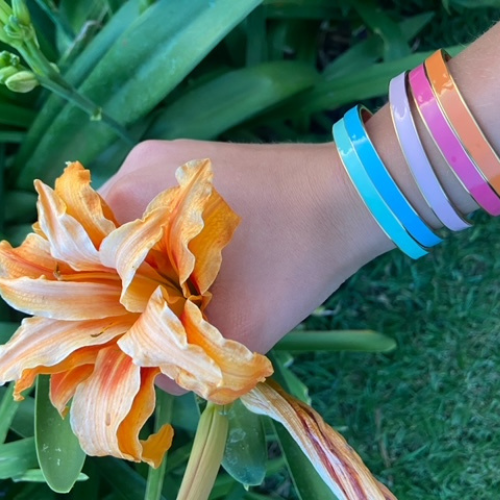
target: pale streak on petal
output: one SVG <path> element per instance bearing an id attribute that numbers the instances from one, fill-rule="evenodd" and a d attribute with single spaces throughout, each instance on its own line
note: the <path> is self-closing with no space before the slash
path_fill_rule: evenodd
<path id="1" fill-rule="evenodd" d="M 140 431 L 154 411 L 156 399 L 154 380 L 161 370 L 153 368 L 143 368 L 141 371 L 141 386 L 139 391 L 135 398 L 131 409 L 127 416 L 120 425 L 117 435 L 119 446 L 122 453 L 132 456 L 139 461 L 141 460 L 156 468 L 160 465 L 165 453 L 171 446 L 173 435 L 173 430 L 171 426 L 167 424 L 160 429 L 158 433 L 150 435 L 147 441 L 138 440 Z"/>
<path id="2" fill-rule="evenodd" d="M 204 226 L 202 230 L 189 244 L 189 248 L 195 258 L 195 262 L 194 269 L 191 276 L 191 280 L 195 285 L 201 295 L 204 295 L 212 285 L 220 269 L 222 261 L 222 250 L 231 240 L 236 229 L 240 222 L 240 217 L 234 213 L 221 196 L 215 191 L 213 191 L 204 209 L 203 214 Z"/>
<path id="3" fill-rule="evenodd" d="M 20 379 L 23 371 L 41 366 L 52 366 L 61 362 L 75 351 L 83 347 L 98 346 L 105 344 L 116 337 L 126 332 L 134 322 L 135 316 L 116 317 L 90 321 L 62 321 L 37 317 L 24 319 L 20 327 L 6 345 L 0 346 L 0 385 L 12 380 Z"/>
<path id="4" fill-rule="evenodd" d="M 131 410 L 134 400 L 140 389 L 141 382 L 140 367 L 136 366 L 129 357 L 125 354 L 116 345 L 101 350 L 97 358 L 94 371 L 91 376 L 77 386 L 70 411 L 72 428 L 79 441 L 82 448 L 85 453 L 92 456 L 102 456 L 109 455 L 130 460 L 138 460 L 134 456 L 122 452 L 119 445 L 118 436 L 118 429 Z"/>
<path id="5" fill-rule="evenodd" d="M 119 341 L 120 348 L 134 359 L 135 364 L 145 367 L 159 367 L 163 373 L 173 379 L 183 388 L 194 391 L 203 397 L 207 396 L 222 383 L 222 374 L 220 369 L 212 359 L 198 346 L 189 344 L 183 324 L 169 307 L 164 297 L 162 288 L 158 287 L 150 299 L 145 311 L 131 328 Z"/>
<path id="6" fill-rule="evenodd" d="M 55 192 L 66 205 L 66 212 L 80 223 L 97 249 L 98 249 L 104 237 L 116 228 L 117 224 L 113 213 L 96 191 L 91 186 L 91 178 L 90 171 L 85 169 L 79 162 L 73 162 L 68 165 L 61 176 L 56 180 L 55 187 Z"/>
<path id="7" fill-rule="evenodd" d="M 129 313 L 119 301 L 121 290 L 118 282 L 109 281 L 105 283 L 101 282 L 53 281 L 42 278 L 36 279 L 23 277 L 11 280 L 0 278 L 0 293 L 5 301 L 14 308 L 27 314 L 62 320 L 90 320 L 123 315 Z"/>
<path id="8" fill-rule="evenodd" d="M 186 331 L 189 345 L 198 345 L 216 364 L 221 370 L 224 380 L 205 397 L 219 405 L 228 404 L 249 391 L 259 383 L 263 381 L 273 373 L 273 366 L 267 357 L 251 351 L 241 343 L 223 337 L 219 330 L 204 319 L 198 307 L 188 300 L 185 304 L 181 319 Z M 198 373 L 201 378 L 203 373 Z"/>
<path id="9" fill-rule="evenodd" d="M 67 206 L 54 191 L 40 181 L 35 180 L 35 187 L 39 195 L 37 203 L 40 227 L 50 242 L 50 252 L 53 257 L 68 264 L 77 271 L 94 271 L 105 270 L 100 261 L 98 252 L 89 236 L 80 222 L 67 213 Z"/>
<path id="10" fill-rule="evenodd" d="M 266 415 L 279 422 L 285 427 L 309 459 L 316 470 L 339 500 L 397 500 L 386 487 L 380 484 L 371 474 L 358 455 L 347 443 L 343 437 L 326 424 L 320 415 L 313 409 L 284 392 L 275 382 L 269 382 L 261 384 L 240 399 L 250 411 L 259 414 Z"/>

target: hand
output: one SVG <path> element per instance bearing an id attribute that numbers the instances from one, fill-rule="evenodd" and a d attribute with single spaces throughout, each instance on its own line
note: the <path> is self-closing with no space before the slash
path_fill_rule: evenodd
<path id="1" fill-rule="evenodd" d="M 340 166 L 334 145 L 249 145 L 182 140 L 178 141 L 148 141 L 137 146 L 128 157 L 119 172 L 102 189 L 103 195 L 121 223 L 140 217 L 150 200 L 160 192 L 177 184 L 174 177 L 176 167 L 192 159 L 209 158 L 213 161 L 215 187 L 242 219 L 233 240 L 224 251 L 221 271 L 212 289 L 213 300 L 207 309 L 207 317 L 226 337 L 240 341 L 252 350 L 266 352 L 319 305 L 364 263 L 390 247 L 360 201 Z M 368 243 L 366 234 L 373 236 Z"/>

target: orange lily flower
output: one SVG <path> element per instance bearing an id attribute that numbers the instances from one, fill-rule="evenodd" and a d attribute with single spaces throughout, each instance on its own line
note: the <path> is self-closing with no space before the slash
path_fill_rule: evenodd
<path id="1" fill-rule="evenodd" d="M 230 241 L 240 220 L 212 186 L 213 173 L 209 159 L 186 163 L 176 173 L 179 186 L 159 194 L 148 206 L 142 218 L 120 226 L 108 206 L 90 186 L 90 173 L 78 163 L 70 163 L 53 189 L 36 180 L 39 220 L 20 247 L 14 249 L 5 241 L 0 243 L 0 294 L 11 306 L 29 315 L 8 343 L 0 347 L 0 385 L 15 380 L 15 399 L 22 400 L 22 392 L 32 386 L 38 374 L 51 374 L 50 400 L 63 416 L 68 412 L 68 403 L 72 400 L 70 411 L 71 425 L 84 451 L 90 455 L 109 455 L 159 466 L 172 441 L 173 429 L 167 424 L 143 442 L 137 436 L 155 407 L 154 380 L 162 372 L 183 387 L 218 405 L 229 404 L 239 397 L 250 410 L 282 422 L 302 448 L 327 484 L 341 500 L 394 500 L 391 493 L 373 478 L 356 453 L 312 409 L 288 395 L 274 383 L 261 383 L 274 372 L 267 357 L 250 351 L 240 343 L 225 338 L 206 318 L 205 310 L 211 298 L 210 289 L 221 267 L 221 251 Z"/>
<path id="2" fill-rule="evenodd" d="M 136 461 L 142 460 L 157 467 L 171 444 L 173 432 L 168 424 L 144 442 L 138 440 L 139 432 L 153 411 L 155 404 L 154 379 L 162 372 L 183 387 L 220 404 L 228 403 L 245 393 L 273 372 L 267 357 L 251 352 L 239 343 L 225 339 L 203 316 L 211 297 L 209 290 L 220 268 L 222 249 L 230 240 L 240 220 L 213 188 L 211 163 L 207 160 L 185 164 L 177 172 L 179 186 L 161 194 L 151 202 L 142 219 L 119 226 L 108 206 L 90 186 L 90 173 L 78 163 L 70 164 L 53 189 L 36 180 L 39 220 L 20 248 L 13 248 L 5 241 L 0 243 L 0 294 L 13 308 L 34 316 L 25 320 L 9 342 L 0 348 L 0 384 L 15 380 L 15 399 L 22 399 L 21 393 L 33 384 L 38 374 L 51 374 L 51 401 L 63 416 L 71 399 L 71 423 L 84 451 L 90 455 L 110 455 Z"/>

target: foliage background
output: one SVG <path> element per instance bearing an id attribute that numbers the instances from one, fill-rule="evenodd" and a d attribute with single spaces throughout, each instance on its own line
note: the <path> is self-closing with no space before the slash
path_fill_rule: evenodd
<path id="1" fill-rule="evenodd" d="M 305 353 L 298 356 L 292 368 L 309 388 L 315 408 L 357 449 L 373 472 L 384 480 L 401 499 L 496 498 L 500 487 L 497 471 L 500 424 L 498 394 L 500 388 L 499 365 L 498 274 L 499 222 L 478 216 L 475 228 L 450 239 L 425 259 L 414 264 L 395 251 L 361 270 L 299 328 L 314 330 L 372 328 L 396 337 L 399 347 L 394 353 L 383 355 L 343 353 Z M 144 115 L 127 124 L 134 137 L 187 137 L 242 141 L 330 141 L 329 127 L 347 105 L 360 100 L 376 106 L 382 103 L 390 76 L 417 63 L 407 54 L 468 43 L 500 18 L 499 2 L 472 0 L 404 0 L 364 1 L 281 0 L 268 2 L 234 29 Z M 34 199 L 29 185 L 34 176 L 50 179 L 61 170 L 65 150 L 38 149 L 46 132 L 33 133 L 32 123 L 49 95 L 40 89 L 29 95 L 15 95 L 0 87 L 0 164 L 3 170 L 1 234 L 12 241 L 21 241 L 34 217 Z M 88 461 L 85 470 L 92 480 L 79 484 L 70 495 L 55 495 L 41 484 L 1 481 L 0 494 L 12 499 L 96 498 L 137 500 L 143 496 L 145 470 L 106 460 Z M 80 33 L 88 18 L 106 22 L 123 1 L 57 2 L 60 18 L 47 15 L 44 7 L 52 2 L 28 1 L 46 55 L 67 71 L 77 57 L 68 48 L 67 32 Z M 78 121 L 70 124 L 71 143 L 80 146 L 100 183 L 118 168 L 130 147 L 118 141 L 91 155 L 85 145 L 95 136 L 86 116 L 77 114 Z M 259 491 L 229 493 L 222 488 L 210 498 L 287 498 L 297 498 L 285 468 L 278 468 Z M 393 26 L 427 12 L 419 32 L 407 43 Z M 367 40 L 377 49 L 374 57 L 369 51 L 340 64 L 342 54 Z M 2 321 L 12 323 L 20 318 L 1 303 Z M 77 52 L 83 51 L 98 29 L 91 26 Z M 296 61 L 300 66 L 266 65 L 267 61 Z M 23 182 L 16 182 L 13 173 L 28 166 Z M 54 147 L 64 139 L 56 135 L 44 139 Z M 168 500 L 171 483 L 167 483 L 163 493 Z M 12 427 L 7 440 L 13 439 L 16 430 Z M 373 8 L 380 16 L 365 15 Z"/>

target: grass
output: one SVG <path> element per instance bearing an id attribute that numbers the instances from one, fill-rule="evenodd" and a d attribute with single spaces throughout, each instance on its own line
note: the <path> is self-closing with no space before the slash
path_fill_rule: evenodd
<path id="1" fill-rule="evenodd" d="M 476 227 L 459 235 L 452 236 L 430 256 L 413 263 L 396 251 L 379 259 L 359 272 L 324 304 L 331 315 L 309 318 L 305 326 L 312 329 L 373 328 L 395 337 L 400 347 L 389 355 L 367 355 L 350 353 L 303 355 L 295 365 L 296 372 L 309 385 L 314 405 L 327 420 L 338 429 L 358 451 L 374 473 L 383 479 L 402 500 L 473 498 L 477 500 L 497 498 L 500 487 L 498 450 L 500 446 L 500 348 L 500 262 L 497 258 L 500 248 L 500 221 L 478 216 Z"/>

